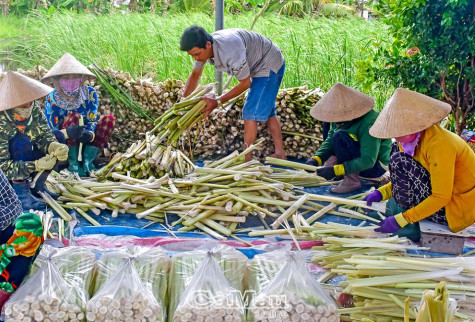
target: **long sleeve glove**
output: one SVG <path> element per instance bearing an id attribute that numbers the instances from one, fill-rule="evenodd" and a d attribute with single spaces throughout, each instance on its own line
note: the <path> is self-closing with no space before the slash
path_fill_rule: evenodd
<path id="1" fill-rule="evenodd" d="M 48 153 L 53 155 L 60 161 L 66 161 L 68 158 L 68 151 L 69 149 L 67 145 L 56 142 L 51 142 L 48 148 Z"/>
<path id="2" fill-rule="evenodd" d="M 66 136 L 67 136 L 66 139 L 68 138 L 72 138 L 78 140 L 79 140 L 85 131 L 85 126 L 76 125 L 72 125 L 65 128 Z"/>
<path id="3" fill-rule="evenodd" d="M 36 171 L 40 171 L 51 170 L 55 165 L 57 161 L 57 158 L 54 156 L 50 154 L 46 155 L 46 156 L 39 159 L 34 162 Z"/>
<path id="4" fill-rule="evenodd" d="M 401 228 L 405 227 L 408 223 L 401 213 L 400 213 L 395 216 L 388 217 L 381 222 L 379 223 L 380 227 L 375 229 L 374 231 L 378 232 L 387 233 L 394 233 L 398 231 Z"/>
<path id="5" fill-rule="evenodd" d="M 79 139 L 80 142 L 84 144 L 85 144 L 89 143 L 93 141 L 95 136 L 93 132 L 89 131 L 84 131 Z"/>
<path id="6" fill-rule="evenodd" d="M 307 166 L 308 165 L 315 166 L 321 166 L 322 162 L 320 158 L 321 157 L 315 156 L 311 158 L 306 161 Z"/>
<path id="7" fill-rule="evenodd" d="M 382 201 L 383 196 L 379 190 L 376 190 L 367 195 L 363 198 L 363 201 L 366 201 L 367 205 L 370 206 L 371 206 L 373 202 L 378 202 Z"/>

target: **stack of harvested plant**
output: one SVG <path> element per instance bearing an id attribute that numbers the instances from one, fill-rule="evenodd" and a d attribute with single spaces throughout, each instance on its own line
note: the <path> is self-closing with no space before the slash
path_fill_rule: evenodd
<path id="1" fill-rule="evenodd" d="M 193 171 L 196 166 L 180 150 L 172 148 L 172 146 L 165 146 L 160 144 L 163 138 L 147 132 L 146 138 L 133 144 L 123 153 L 116 153 L 107 165 L 95 172 L 95 174 L 99 180 L 103 180 L 109 177 L 112 178 L 120 179 L 124 176 L 140 179 L 148 180 L 154 178 L 163 177 L 166 173 L 173 177 L 181 177 Z"/>
<path id="2" fill-rule="evenodd" d="M 323 95 L 320 89 L 308 90 L 304 86 L 295 88 L 283 89 L 278 92 L 276 103 L 277 114 L 281 121 L 285 151 L 289 157 L 307 158 L 312 156 L 317 150 L 322 140 L 321 131 L 321 124 L 310 116 L 309 110 Z M 217 110 L 204 120 L 195 147 L 195 154 L 205 157 L 214 157 L 226 155 L 231 151 L 243 148 L 243 121 L 241 115 L 245 97 L 239 97 L 233 104 Z M 273 143 L 267 129 L 266 123 L 260 121 L 258 129 L 259 136 L 265 138 L 263 144 L 253 153 L 257 157 L 264 157 L 273 153 L 274 149 Z"/>
<path id="3" fill-rule="evenodd" d="M 244 223 L 249 215 L 255 216 L 267 226 L 264 219 L 275 220 L 272 228 L 277 229 L 281 225 L 285 228 L 281 230 L 266 230 L 254 234 L 259 235 L 285 233 L 290 230 L 289 221 L 294 223 L 294 232 L 301 232 L 312 238 L 312 232 L 318 229 L 309 225 L 326 212 L 349 217 L 379 221 L 360 213 L 340 207 L 338 212 L 313 201 L 321 201 L 380 210 L 376 202 L 369 208 L 365 202 L 342 198 L 309 194 L 298 195 L 293 191 L 294 185 L 269 178 L 273 170 L 270 166 L 264 166 L 256 160 L 243 163 L 244 156 L 257 148 L 257 143 L 240 154 L 236 151 L 228 156 L 213 162 L 209 162 L 182 178 L 170 178 L 168 174 L 158 179 L 151 177 L 147 180 L 139 179 L 116 173 L 111 173 L 110 177 L 119 181 L 105 181 L 99 182 L 95 179 L 81 179 L 74 175 L 52 173 L 48 180 L 53 181 L 51 185 L 62 195 L 57 201 L 64 202 L 63 207 L 75 210 L 84 216 L 84 212 L 90 210 L 97 214 L 103 209 L 113 210 L 113 218 L 120 212 L 134 213 L 139 218 L 154 220 L 160 220 L 167 214 L 177 215 L 180 219 L 174 222 L 172 226 L 181 225 L 180 231 L 188 231 L 197 228 L 218 239 L 224 239 L 228 236 L 233 237 L 239 223 Z M 311 212 L 321 209 L 318 213 L 306 219 L 302 216 L 306 213 Z M 85 218 L 95 224 L 91 217 Z M 298 209 L 303 209 L 305 213 L 299 213 Z"/>
<path id="4" fill-rule="evenodd" d="M 475 319 L 473 302 L 475 302 L 475 258 L 449 257 L 440 258 L 420 257 L 411 257 L 405 252 L 409 250 L 416 251 L 425 249 L 410 244 L 409 239 L 396 237 L 383 238 L 361 238 L 331 237 L 323 238 L 324 246 L 314 247 L 315 250 L 321 250 L 311 260 L 316 263 L 330 269 L 330 273 L 326 275 L 326 280 L 336 274 L 346 275 L 347 281 L 340 282 L 340 287 L 344 288 L 340 301 L 346 308 L 338 310 L 341 313 L 349 316 L 342 316 L 342 320 L 348 321 L 369 319 L 374 320 L 404 320 L 405 299 L 409 298 L 410 307 L 415 307 L 421 300 L 424 290 L 428 288 L 435 288 L 439 281 L 445 280 L 453 298 L 457 300 L 459 309 L 456 315 L 456 320 L 468 320 Z M 412 308 L 409 313 L 410 320 L 414 321 L 416 313 Z"/>

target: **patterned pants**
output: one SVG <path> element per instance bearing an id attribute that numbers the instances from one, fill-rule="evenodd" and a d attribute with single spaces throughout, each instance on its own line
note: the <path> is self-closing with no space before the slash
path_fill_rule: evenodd
<path id="1" fill-rule="evenodd" d="M 95 136 L 94 141 L 90 144 L 102 149 L 106 146 L 111 136 L 115 126 L 115 119 L 111 114 L 106 116 L 102 116 L 97 123 L 95 131 Z M 64 129 L 69 126 L 74 125 L 78 125 L 81 114 L 77 113 L 72 113 L 65 118 L 62 128 Z M 66 140 L 68 146 L 74 146 L 79 144 L 77 140 L 70 138 Z"/>
<path id="2" fill-rule="evenodd" d="M 389 163 L 389 167 L 392 186 L 392 191 L 393 197 L 400 208 L 408 209 L 413 208 L 432 194 L 430 173 L 418 162 L 412 157 L 410 155 L 403 152 L 396 152 L 391 155 Z M 447 225 L 447 220 L 445 214 L 445 208 L 441 208 L 436 213 L 426 218 L 429 220 L 436 223 Z"/>

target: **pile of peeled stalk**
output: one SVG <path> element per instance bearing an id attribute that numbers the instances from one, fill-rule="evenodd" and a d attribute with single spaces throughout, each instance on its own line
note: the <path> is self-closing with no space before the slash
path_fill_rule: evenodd
<path id="1" fill-rule="evenodd" d="M 339 301 L 345 308 L 339 310 L 343 321 L 365 320 L 380 321 L 416 321 L 417 309 L 426 289 L 435 289 L 440 281 L 445 281 L 451 297 L 456 300 L 458 309 L 455 315 L 454 321 L 468 321 L 475 320 L 474 308 L 475 298 L 475 257 L 421 257 L 418 252 L 426 249 L 413 245 L 406 238 L 390 237 L 385 238 L 347 237 L 323 237 L 324 245 L 312 248 L 318 252 L 312 258 L 313 262 L 330 270 L 321 279 L 322 283 L 336 275 L 345 275 L 347 279 L 338 285 L 343 289 Z"/>
<path id="2" fill-rule="evenodd" d="M 49 186 L 61 195 L 57 201 L 49 200 L 56 208 L 66 212 L 64 208 L 73 209 L 82 215 L 89 210 L 96 214 L 100 214 L 101 210 L 108 209 L 113 211 L 112 217 L 124 212 L 136 214 L 137 218 L 144 218 L 155 221 L 161 221 L 166 214 L 173 214 L 179 218 L 170 225 L 179 227 L 179 231 L 199 229 L 218 239 L 225 239 L 237 232 L 239 223 L 244 223 L 249 216 L 256 216 L 268 229 L 262 235 L 279 232 L 279 228 L 290 229 L 289 222 L 306 232 L 312 233 L 315 228 L 309 227 L 310 223 L 323 213 L 312 216 L 310 220 L 304 218 L 304 213 L 317 211 L 328 207 L 317 203 L 320 201 L 364 207 L 368 207 L 365 202 L 348 199 L 308 194 L 294 190 L 295 186 L 272 178 L 273 167 L 262 165 L 257 159 L 244 163 L 244 156 L 258 147 L 257 143 L 240 153 L 236 151 L 221 159 L 205 163 L 203 167 L 197 167 L 190 173 L 181 178 L 173 178 L 167 174 L 159 178 L 138 179 L 130 176 L 109 171 L 104 175 L 105 171 L 99 173 L 100 178 L 82 179 L 68 173 L 64 174 L 52 173 L 49 178 Z M 367 217 L 355 211 L 340 211 L 328 211 L 350 217 L 363 218 Z M 374 204 L 369 208 L 378 210 L 378 204 Z M 94 224 L 95 218 L 85 217 Z M 271 225 L 271 230 L 266 221 Z"/>
<path id="3" fill-rule="evenodd" d="M 312 118 L 309 113 L 310 108 L 323 96 L 323 92 L 319 89 L 310 90 L 305 87 L 281 89 L 277 96 L 276 102 L 277 114 L 281 121 L 284 146 L 288 157 L 307 158 L 313 156 L 323 140 L 321 133 L 321 123 Z M 245 97 L 241 96 L 234 103 L 215 110 L 208 118 L 203 120 L 199 134 L 194 147 L 194 154 L 204 157 L 217 157 L 226 155 L 232 151 L 242 148 L 243 142 L 244 121 L 241 116 Z M 258 135 L 264 139 L 263 144 L 259 146 L 254 153 L 255 157 L 262 158 L 273 153 L 274 149 L 273 143 L 265 122 L 259 122 Z"/>

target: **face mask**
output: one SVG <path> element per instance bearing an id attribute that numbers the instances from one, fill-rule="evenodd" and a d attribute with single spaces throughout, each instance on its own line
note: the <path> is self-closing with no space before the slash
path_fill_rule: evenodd
<path id="1" fill-rule="evenodd" d="M 58 81 L 63 91 L 67 92 L 68 93 L 72 93 L 78 90 L 81 84 L 81 82 L 82 78 L 80 77 L 76 78 L 68 79 L 64 78 L 60 78 L 59 81 Z"/>
<path id="2" fill-rule="evenodd" d="M 31 116 L 32 110 L 34 103 L 33 101 L 30 106 L 30 107 L 27 108 L 23 107 L 17 107 L 13 108 L 13 113 L 16 114 L 21 118 L 23 119 L 19 119 L 19 121 L 27 119 Z"/>
<path id="3" fill-rule="evenodd" d="M 416 149 L 420 137 L 420 133 L 417 133 L 414 139 L 415 140 L 413 140 L 409 142 L 402 142 L 401 145 L 405 153 L 410 154 L 408 155 L 414 156 L 415 151 L 415 147 Z"/>

